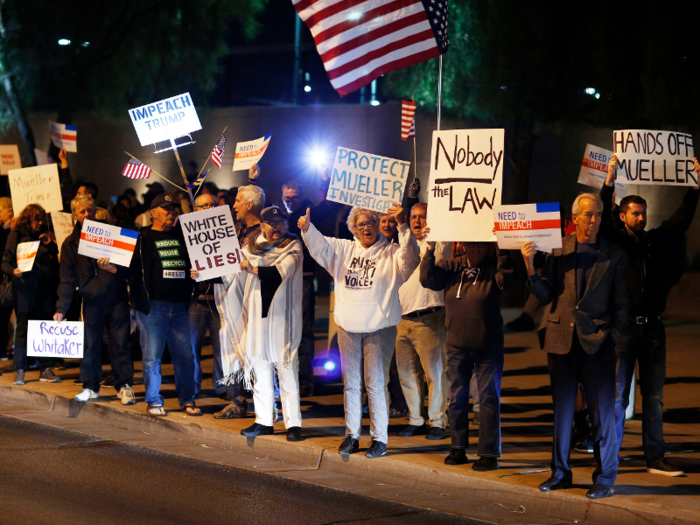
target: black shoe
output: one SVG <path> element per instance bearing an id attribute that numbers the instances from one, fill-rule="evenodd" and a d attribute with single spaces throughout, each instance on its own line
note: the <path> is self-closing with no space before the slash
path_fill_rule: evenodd
<path id="1" fill-rule="evenodd" d="M 557 479 L 552 476 L 546 481 L 539 485 L 540 491 L 545 492 L 551 491 L 571 488 L 572 484 L 571 480 L 566 478 L 562 479 Z"/>
<path id="2" fill-rule="evenodd" d="M 218 394 L 218 397 L 223 400 L 226 401 L 231 401 L 231 400 L 226 392 L 222 392 L 221 394 Z"/>
<path id="3" fill-rule="evenodd" d="M 107 388 L 114 388 L 115 383 L 115 379 L 112 375 L 108 375 L 100 382 L 101 386 Z"/>
<path id="4" fill-rule="evenodd" d="M 472 470 L 480 472 L 498 470 L 499 466 L 497 458 L 493 457 L 481 457 L 472 465 Z"/>
<path id="5" fill-rule="evenodd" d="M 578 452 L 592 454 L 594 453 L 594 444 L 592 436 L 589 436 L 583 440 L 580 444 L 575 447 L 575 450 Z"/>
<path id="6" fill-rule="evenodd" d="M 290 427 L 287 431 L 287 441 L 294 442 L 302 441 L 301 432 L 301 428 L 299 427 Z"/>
<path id="7" fill-rule="evenodd" d="M 394 418 L 399 418 L 406 417 L 407 415 L 407 410 L 400 410 L 393 407 L 389 409 L 389 418 L 393 419 Z"/>
<path id="8" fill-rule="evenodd" d="M 662 458 L 651 465 L 647 468 L 647 472 L 654 474 L 658 474 L 673 477 L 681 476 L 684 475 L 683 470 L 671 464 L 665 459 Z"/>
<path id="9" fill-rule="evenodd" d="M 366 457 L 371 459 L 380 457 L 386 454 L 387 449 L 387 445 L 379 441 L 373 440 L 369 443 L 369 448 L 365 455 Z"/>
<path id="10" fill-rule="evenodd" d="M 592 499 L 597 499 L 611 497 L 613 494 L 613 487 L 600 484 L 594 484 L 589 490 L 586 495 L 587 498 Z"/>
<path id="11" fill-rule="evenodd" d="M 409 424 L 402 430 L 397 434 L 401 437 L 411 437 L 415 435 L 418 435 L 427 433 L 427 429 L 425 424 L 418 426 Z"/>
<path id="12" fill-rule="evenodd" d="M 39 378 L 41 382 L 58 383 L 62 382 L 61 378 L 55 375 L 51 368 L 45 368 L 41 373 Z"/>
<path id="13" fill-rule="evenodd" d="M 359 440 L 351 437 L 353 436 L 347 435 L 339 447 L 338 453 L 342 455 L 348 455 L 357 452 L 359 449 Z"/>
<path id="14" fill-rule="evenodd" d="M 468 458 L 465 449 L 453 448 L 448 456 L 445 458 L 444 463 L 447 465 L 460 465 L 468 463 Z"/>
<path id="15" fill-rule="evenodd" d="M 253 425 L 241 431 L 241 435 L 248 437 L 255 437 L 259 435 L 272 435 L 274 432 L 274 426 L 267 426 L 255 423 Z"/>
<path id="16" fill-rule="evenodd" d="M 426 437 L 429 440 L 440 440 L 445 438 L 445 431 L 443 428 L 437 427 L 431 427 Z"/>

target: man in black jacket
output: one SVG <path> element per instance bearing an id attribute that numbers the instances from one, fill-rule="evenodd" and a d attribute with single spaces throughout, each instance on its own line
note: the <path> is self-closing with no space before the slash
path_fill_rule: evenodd
<path id="1" fill-rule="evenodd" d="M 122 404 L 129 405 L 136 403 L 133 391 L 133 368 L 130 345 L 130 316 L 127 289 L 129 269 L 110 263 L 108 258 L 95 259 L 77 254 L 84 220 L 95 220 L 95 203 L 89 195 L 78 195 L 71 201 L 71 210 L 76 222 L 73 233 L 65 240 L 61 248 L 60 275 L 61 279 L 58 289 L 58 298 L 54 320 L 62 321 L 71 305 L 76 287 L 83 300 L 83 316 L 85 328 L 85 349 L 80 371 L 80 377 L 84 389 L 74 397 L 77 401 L 84 402 L 98 398 L 102 376 L 101 349 L 105 328 L 110 332 L 110 346 L 109 351 L 115 375 L 115 387 Z"/>
<path id="2" fill-rule="evenodd" d="M 638 360 L 643 414 L 642 436 L 647 472 L 670 476 L 682 476 L 684 471 L 665 460 L 666 446 L 663 434 L 663 387 L 666 376 L 666 344 L 665 327 L 660 317 L 664 310 L 669 291 L 680 275 L 679 262 L 684 254 L 678 253 L 678 247 L 683 246 L 684 236 L 693 220 L 700 195 L 700 184 L 689 188 L 678 210 L 657 228 L 646 231 L 647 213 L 646 200 L 631 194 L 622 200 L 618 209 L 614 209 L 613 194 L 618 159 L 614 154 L 609 163 L 607 180 L 600 193 L 604 206 L 601 235 L 623 248 L 629 256 L 629 269 L 627 273 L 627 287 L 629 295 L 629 314 L 624 327 L 622 337 L 616 344 L 617 369 L 616 376 L 617 397 L 615 407 L 618 451 L 622 443 L 626 410 L 629 404 L 630 385 Z M 700 164 L 694 159 L 695 177 L 700 173 Z"/>

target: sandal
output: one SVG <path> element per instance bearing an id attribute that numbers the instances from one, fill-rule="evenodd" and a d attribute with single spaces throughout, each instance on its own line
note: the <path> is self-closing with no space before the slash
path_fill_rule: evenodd
<path id="1" fill-rule="evenodd" d="M 147 414 L 154 417 L 163 417 L 167 415 L 166 411 L 162 405 L 149 405 L 147 408 Z"/>
<path id="2" fill-rule="evenodd" d="M 203 416 L 203 414 L 201 410 L 193 404 L 190 404 L 186 405 L 181 409 L 186 415 L 194 417 L 198 417 Z"/>

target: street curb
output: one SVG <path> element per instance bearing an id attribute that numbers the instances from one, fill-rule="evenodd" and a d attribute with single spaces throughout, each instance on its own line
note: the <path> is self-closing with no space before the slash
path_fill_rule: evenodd
<path id="1" fill-rule="evenodd" d="M 343 457 L 336 452 L 342 437 L 329 435 L 327 441 L 312 443 L 308 441 L 292 443 L 286 441 L 283 436 L 263 436 L 252 439 L 230 431 L 209 428 L 195 423 L 196 419 L 189 417 L 186 423 L 125 410 L 119 405 L 96 402 L 81 403 L 63 395 L 47 393 L 10 386 L 0 385 L 0 394 L 3 399 L 14 401 L 21 406 L 96 423 L 142 431 L 195 444 L 214 442 L 226 449 L 257 457 L 262 456 L 302 468 L 333 472 L 376 483 L 397 485 L 424 492 L 443 493 L 472 500 L 483 500 L 485 504 L 498 505 L 523 514 L 534 513 L 560 517 L 568 522 L 629 524 L 662 522 L 666 525 L 684 525 L 699 522 L 691 512 L 676 509 L 658 505 L 646 505 L 627 500 L 623 497 L 594 501 L 566 491 L 543 493 L 533 487 L 494 480 L 493 473 L 479 473 L 471 471 L 469 466 L 453 467 L 442 465 L 442 458 L 434 467 L 413 463 L 407 454 L 392 454 L 380 459 L 368 459 L 362 453 Z"/>

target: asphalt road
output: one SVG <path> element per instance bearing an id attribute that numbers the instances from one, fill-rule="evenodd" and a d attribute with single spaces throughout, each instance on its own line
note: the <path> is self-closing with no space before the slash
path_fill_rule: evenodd
<path id="1" fill-rule="evenodd" d="M 475 524 L 479 522 L 283 479 L 269 475 L 198 461 L 36 424 L 0 415 L 0 523 L 7 524 L 183 524 L 188 523 L 237 524 L 354 524 Z"/>

